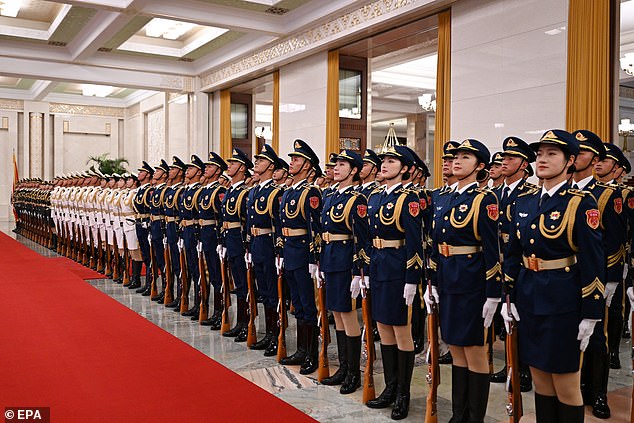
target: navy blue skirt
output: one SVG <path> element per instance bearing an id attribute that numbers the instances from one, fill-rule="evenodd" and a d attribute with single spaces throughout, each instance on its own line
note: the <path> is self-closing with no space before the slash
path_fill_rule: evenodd
<path id="1" fill-rule="evenodd" d="M 350 290 L 352 278 L 352 274 L 351 270 L 340 272 L 325 272 L 326 287 L 326 305 L 328 310 L 338 312 L 349 312 L 358 308 L 361 303 L 361 298 L 359 295 L 357 299 L 352 299 Z"/>
<path id="2" fill-rule="evenodd" d="M 380 281 L 371 280 L 372 310 L 372 318 L 376 321 L 386 325 L 399 326 L 403 326 L 409 324 L 411 320 L 409 309 L 405 302 L 403 295 L 405 283 L 404 279 L 397 279 L 399 280 Z"/>
<path id="3" fill-rule="evenodd" d="M 439 319 L 442 338 L 447 344 L 457 346 L 483 346 L 485 342 L 485 335 L 484 320 L 482 317 L 483 306 L 486 300 L 486 294 L 484 290 L 469 293 L 453 294 L 448 294 L 440 290 L 439 297 Z"/>
<path id="4" fill-rule="evenodd" d="M 581 318 L 578 311 L 555 315 L 535 315 L 518 306 L 518 311 L 520 318 L 518 325 L 519 349 L 523 362 L 542 371 L 550 373 L 572 373 L 579 370 L 581 361 L 580 343 L 577 339 L 578 329 Z M 598 322 L 597 326 L 602 325 Z"/>

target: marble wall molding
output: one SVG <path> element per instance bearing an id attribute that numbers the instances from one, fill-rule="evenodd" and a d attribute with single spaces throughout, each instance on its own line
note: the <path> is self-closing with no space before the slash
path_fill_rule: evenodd
<path id="1" fill-rule="evenodd" d="M 121 108 L 113 107 L 91 106 L 70 104 L 54 103 L 50 103 L 49 110 L 50 114 L 67 114 L 76 115 L 99 116 L 114 117 L 123 119 L 125 114 L 125 109 Z"/>
<path id="2" fill-rule="evenodd" d="M 9 110 L 23 110 L 24 108 L 24 102 L 23 100 L 1 99 L 0 100 L 0 109 Z"/>

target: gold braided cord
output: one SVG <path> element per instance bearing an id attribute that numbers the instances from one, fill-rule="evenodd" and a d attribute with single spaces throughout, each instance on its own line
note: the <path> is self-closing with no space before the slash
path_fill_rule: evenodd
<path id="1" fill-rule="evenodd" d="M 455 207 L 451 211 L 450 218 L 450 222 L 453 227 L 457 229 L 464 229 L 472 220 L 473 224 L 474 236 L 478 241 L 481 240 L 477 227 L 479 217 L 480 209 L 480 205 L 486 193 L 478 193 L 474 199 L 470 210 L 466 217 L 461 221 L 457 220 L 455 216 Z"/>
<path id="2" fill-rule="evenodd" d="M 385 205 L 381 206 L 379 213 L 380 220 L 383 225 L 389 226 L 395 223 L 397 228 L 400 232 L 404 232 L 400 220 L 400 216 L 402 209 L 404 203 L 407 196 L 408 192 L 402 192 L 397 199 L 392 217 L 386 218 L 383 214 L 383 209 Z"/>
<path id="3" fill-rule="evenodd" d="M 570 201 L 559 226 L 553 229 L 547 228 L 545 222 L 545 214 L 540 215 L 539 227 L 541 234 L 548 239 L 556 239 L 560 237 L 567 228 L 568 230 L 568 240 L 571 247 L 576 251 L 576 247 L 572 241 L 572 231 L 574 227 L 574 217 L 576 213 L 576 210 L 582 198 L 583 197 L 575 196 Z M 568 224 L 572 222 L 572 225 Z"/>
<path id="4" fill-rule="evenodd" d="M 304 190 L 300 196 L 299 202 L 298 202 L 296 210 L 293 212 L 289 212 L 288 208 L 288 204 L 285 204 L 284 210 L 287 217 L 291 219 L 292 219 L 296 218 L 299 214 L 301 212 L 303 217 L 305 218 L 304 208 L 304 204 L 309 191 L 309 189 L 304 189 Z"/>
<path id="5" fill-rule="evenodd" d="M 194 194 L 190 205 L 188 203 L 186 198 L 183 199 L 183 204 L 186 209 L 186 210 L 191 211 L 197 203 L 198 197 L 203 189 L 199 188 L 198 189 Z"/>
<path id="6" fill-rule="evenodd" d="M 598 206 L 599 213 L 600 219 L 600 229 L 605 230 L 603 222 L 604 211 L 607 204 L 611 196 L 614 191 L 610 188 L 606 188 L 601 194 L 597 202 Z"/>

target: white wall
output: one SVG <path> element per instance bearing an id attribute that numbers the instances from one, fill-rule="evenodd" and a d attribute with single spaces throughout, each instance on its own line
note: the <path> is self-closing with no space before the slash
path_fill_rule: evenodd
<path id="1" fill-rule="evenodd" d="M 0 130 L 0 220 L 4 220 L 8 219 L 11 213 L 10 200 L 13 178 L 13 153 L 15 150 L 16 161 L 18 157 L 18 111 L 6 111 L 0 110 L 0 123 L 3 117 L 8 117 L 8 130 Z"/>
<path id="2" fill-rule="evenodd" d="M 539 138 L 544 130 L 565 127 L 567 43 L 567 31 L 563 30 L 558 35 L 548 35 L 544 32 L 567 26 L 568 0 L 461 0 L 452 6 L 452 84 L 451 139 L 476 138 L 488 145 L 492 153 L 501 149 L 501 142 L 507 136 L 514 135 L 530 143 Z"/>

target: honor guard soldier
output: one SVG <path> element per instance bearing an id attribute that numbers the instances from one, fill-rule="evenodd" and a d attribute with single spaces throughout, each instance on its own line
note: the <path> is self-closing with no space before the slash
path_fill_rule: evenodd
<path id="1" fill-rule="evenodd" d="M 372 317 L 377 323 L 381 341 L 381 350 L 384 369 L 385 389 L 376 399 L 366 402 L 369 408 L 388 408 L 393 402 L 392 419 L 399 420 L 407 417 L 409 409 L 410 387 L 414 363 L 414 346 L 411 327 L 412 304 L 417 293 L 422 274 L 422 267 L 425 260 L 421 242 L 421 222 L 419 196 L 414 192 L 403 188 L 402 179 L 408 179 L 415 168 L 414 159 L 406 147 L 398 145 L 380 154 L 382 161 L 381 171 L 385 181 L 385 189 L 377 189 L 368 199 L 369 230 L 371 240 L 369 278 L 371 284 L 372 302 Z"/>
<path id="2" fill-rule="evenodd" d="M 337 159 L 338 153 L 330 153 L 328 156 L 328 160 L 325 164 L 325 172 L 323 176 L 323 185 L 318 184 L 322 190 L 322 198 L 330 192 L 336 191 L 337 187 L 337 183 L 333 180 L 333 170 Z M 322 176 L 321 174 L 317 176 Z"/>
<path id="3" fill-rule="evenodd" d="M 504 176 L 502 172 L 503 157 L 501 152 L 496 152 L 492 157 L 489 167 L 489 184 L 491 188 L 498 197 L 499 199 L 499 193 L 496 191 L 501 188 L 504 182 Z"/>
<path id="4" fill-rule="evenodd" d="M 366 149 L 363 158 L 363 167 L 359 173 L 360 185 L 358 185 L 356 189 L 367 198 L 379 185 L 376 180 L 376 176 L 380 171 L 381 165 L 381 161 L 377 154 L 372 149 Z"/>
<path id="5" fill-rule="evenodd" d="M 580 365 L 582 352 L 586 349 L 595 325 L 604 315 L 605 309 L 603 277 L 605 265 L 599 229 L 600 217 L 596 201 L 588 193 L 571 188 L 567 181 L 569 171 L 579 153 L 579 140 L 564 130 L 548 130 L 539 141 L 530 145 L 537 153 L 536 168 L 537 176 L 544 181 L 542 187 L 519 195 L 511 209 L 514 228 L 511 232 L 504 263 L 505 289 L 510 306 L 502 305 L 502 317 L 509 323 L 518 321 L 519 350 L 523 361 L 529 365 L 535 385 L 535 406 L 538 421 L 582 422 L 585 418 L 580 385 Z"/>
<path id="6" fill-rule="evenodd" d="M 454 152 L 452 167 L 454 176 L 458 181 L 456 188 L 448 194 L 441 211 L 436 213 L 432 235 L 435 245 L 431 253 L 432 261 L 431 267 L 435 270 L 431 289 L 426 289 L 425 300 L 429 309 L 434 302 L 438 304 L 440 328 L 444 340 L 449 346 L 453 358 L 452 377 L 452 409 L 454 421 L 462 421 L 468 415 L 469 421 L 482 422 L 486 413 L 489 390 L 489 372 L 486 347 L 488 330 L 500 300 L 501 290 L 501 271 L 497 233 L 498 215 L 497 197 L 487 188 L 479 188 L 476 179 L 477 173 L 489 163 L 490 154 L 485 145 L 475 139 L 466 139 Z"/>
<path id="7" fill-rule="evenodd" d="M 130 289 L 137 289 L 137 293 L 143 292 L 147 286 L 151 286 L 151 273 L 150 250 L 148 238 L 149 237 L 150 215 L 150 204 L 149 202 L 151 190 L 150 182 L 155 171 L 147 162 L 143 161 L 142 166 L 137 169 L 138 173 L 137 177 L 139 186 L 135 192 L 133 203 L 135 214 L 135 228 L 142 259 L 146 267 L 146 286 L 141 287 L 139 278 L 131 284 Z"/>
<path id="8" fill-rule="evenodd" d="M 524 140 L 517 137 L 507 137 L 503 142 L 503 152 L 499 153 L 502 157 L 502 170 L 503 182 L 498 188 L 493 190 L 498 199 L 499 207 L 499 216 L 498 225 L 500 248 L 500 261 L 503 261 L 511 232 L 514 228 L 511 219 L 511 206 L 520 194 L 526 192 L 534 187 L 525 181 L 525 170 L 534 162 L 536 157 L 535 153 Z M 523 365 L 520 370 L 520 383 L 522 392 L 530 391 L 532 387 L 530 372 L 528 367 Z M 503 383 L 507 381 L 507 365 L 503 369 L 491 376 L 491 382 L 498 383 Z M 502 324 L 503 320 L 494 319 L 495 325 Z"/>
<path id="9" fill-rule="evenodd" d="M 180 223 L 181 219 L 180 212 L 180 201 L 185 189 L 183 182 L 186 165 L 179 157 L 173 156 L 168 174 L 168 178 L 164 192 L 163 206 L 165 218 L 165 232 L 167 243 L 166 248 L 167 248 L 165 261 L 169 260 L 171 274 L 166 275 L 167 281 L 166 285 L 168 289 L 168 297 L 174 300 L 166 304 L 166 307 L 173 308 L 175 312 L 181 312 L 182 285 L 181 274 L 180 250 L 181 230 Z M 176 284 L 176 297 L 173 296 L 173 285 Z M 159 303 L 164 303 L 164 299 L 159 299 Z"/>
<path id="10" fill-rule="evenodd" d="M 199 236 L 198 215 L 197 206 L 202 187 L 199 181 L 205 166 L 201 159 L 196 155 L 191 155 L 191 161 L 186 166 L 185 181 L 187 185 L 182 195 L 179 200 L 180 224 L 182 233 L 183 245 L 187 266 L 187 276 L 189 279 L 188 287 L 193 285 L 194 289 L 194 306 L 181 315 L 192 317 L 190 319 L 196 322 L 199 318 L 201 295 L 200 274 L 197 248 Z M 189 292 L 182 292 L 183 297 L 188 298 Z"/>
<path id="11" fill-rule="evenodd" d="M 153 263 L 152 266 L 157 268 L 157 278 L 159 272 L 162 276 L 163 291 L 166 283 L 165 279 L 164 238 L 165 230 L 164 197 L 166 186 L 166 181 L 170 168 L 168 164 L 165 160 L 161 160 L 160 164 L 156 166 L 152 181 L 152 188 L 150 200 L 150 231 L 152 260 L 156 261 L 156 267 Z M 145 296 L 149 296 L 151 292 L 151 286 L 146 286 L 146 290 L 141 294 Z M 158 281 L 155 280 L 154 283 L 158 286 Z M 160 299 L 160 294 L 156 299 Z"/>
<path id="12" fill-rule="evenodd" d="M 200 227 L 200 237 L 209 275 L 210 283 L 214 290 L 214 310 L 211 318 L 201 321 L 201 325 L 210 326 L 211 330 L 217 330 L 221 329 L 222 305 L 222 278 L 219 258 L 216 252 L 219 244 L 220 230 L 220 218 L 222 203 L 227 189 L 218 183 L 220 175 L 227 170 L 227 164 L 216 152 L 210 152 L 206 163 L 204 176 L 208 185 L 203 187 L 198 199 L 197 207 Z"/>
<path id="13" fill-rule="evenodd" d="M 615 293 L 621 284 L 625 259 L 626 227 L 626 215 L 623 211 L 623 201 L 619 187 L 611 184 L 612 176 L 608 175 L 608 182 L 597 181 L 592 174 L 594 169 L 599 177 L 607 175 L 614 164 L 618 164 L 618 156 L 606 152 L 606 148 L 598 136 L 590 131 L 580 130 L 573 133 L 580 145 L 580 151 L 575 161 L 575 167 L 573 187 L 590 193 L 597 202 L 600 218 L 599 230 L 602 234 L 602 242 L 605 259 L 603 267 L 606 271 L 605 277 L 600 279 L 605 282 L 604 296 L 609 307 Z M 601 418 L 610 418 L 610 411 L 607 401 L 607 383 L 609 371 L 609 356 L 606 343 L 607 320 L 597 325 L 584 356 L 584 364 L 582 370 L 582 388 L 586 404 L 592 406 L 594 416 Z M 611 162 L 611 166 L 601 166 L 607 161 Z M 620 342 L 620 326 L 619 333 L 614 335 Z"/>
<path id="14" fill-rule="evenodd" d="M 265 312 L 266 336 L 249 348 L 256 350 L 265 350 L 264 356 L 275 356 L 277 352 L 278 328 L 277 324 L 278 320 L 277 305 L 278 301 L 277 282 L 275 263 L 278 248 L 282 245 L 279 207 L 282 191 L 273 180 L 273 174 L 279 163 L 277 154 L 270 145 L 264 144 L 259 154 L 255 154 L 254 174 L 259 180 L 259 184 L 250 190 L 247 200 L 247 214 L 246 225 L 249 243 L 245 258 L 248 265 L 252 266 L 259 294 L 262 298 Z"/>
<path id="15" fill-rule="evenodd" d="M 318 368 L 318 340 L 317 311 L 315 303 L 315 289 L 313 281 L 320 279 L 317 263 L 320 243 L 322 198 L 319 189 L 308 182 L 308 176 L 319 168 L 319 159 L 307 143 L 299 138 L 293 142 L 293 150 L 289 155 L 292 159 L 288 170 L 294 180 L 294 184 L 285 190 L 281 200 L 280 209 L 283 240 L 283 258 L 276 265 L 283 266 L 297 320 L 297 352 L 281 360 L 280 365 L 301 365 L 300 374 L 310 374 Z"/>
<path id="16" fill-rule="evenodd" d="M 286 186 L 286 181 L 288 177 L 289 173 L 289 167 L 288 163 L 279 157 L 278 157 L 275 170 L 272 176 L 273 181 L 277 186 L 283 190 Z"/>
<path id="17" fill-rule="evenodd" d="M 138 177 L 133 174 L 127 174 L 125 184 L 126 193 L 120 197 L 120 202 L 123 225 L 123 232 L 125 241 L 131 260 L 131 283 L 126 287 L 130 288 L 133 285 L 140 286 L 140 278 L 143 262 L 142 255 L 136 229 L 136 212 L 134 203 L 139 185 Z M 124 257 L 125 265 L 127 266 L 128 257 Z"/>
<path id="18" fill-rule="evenodd" d="M 322 239 L 322 249 L 320 257 L 320 271 L 324 273 L 327 309 L 333 312 L 335 323 L 339 363 L 339 368 L 334 375 L 321 381 L 326 385 L 341 385 L 340 393 L 347 394 L 354 392 L 360 385 L 360 370 L 361 336 L 357 313 L 361 300 L 359 296 L 361 287 L 369 285 L 369 276 L 361 280 L 363 268 L 368 276 L 369 253 L 369 235 L 366 198 L 355 189 L 363 163 L 361 156 L 350 150 L 343 150 L 336 158 L 333 170 L 333 181 L 338 184 L 337 189 L 324 196 L 324 203 L 321 218 L 323 228 Z"/>
<path id="19" fill-rule="evenodd" d="M 234 147 L 231 157 L 227 159 L 228 165 L 227 175 L 231 178 L 231 185 L 227 190 L 222 205 L 222 245 L 219 245 L 219 255 L 221 260 L 227 259 L 233 277 L 237 300 L 237 321 L 234 327 L 223 334 L 223 336 L 234 337 L 236 342 L 246 342 L 248 331 L 248 312 L 247 295 L 248 291 L 245 258 L 246 228 L 245 222 L 247 213 L 247 196 L 249 189 L 244 183 L 246 171 L 253 168 L 252 162 L 242 150 Z"/>

